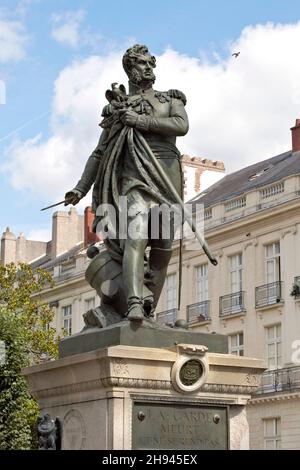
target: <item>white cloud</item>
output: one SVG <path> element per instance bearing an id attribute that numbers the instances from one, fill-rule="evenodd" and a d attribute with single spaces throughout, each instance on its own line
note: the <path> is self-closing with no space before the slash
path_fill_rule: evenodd
<path id="1" fill-rule="evenodd" d="M 14 21 L 0 16 L 0 63 L 5 63 L 11 61 L 18 61 L 24 58 L 26 54 L 26 47 L 28 43 L 29 38 L 25 31 L 23 24 L 19 21 Z"/>
<path id="2" fill-rule="evenodd" d="M 16 6 L 15 10 L 15 14 L 24 19 L 25 19 L 29 12 L 32 6 L 40 3 L 42 1 L 40 0 L 19 0 L 19 1 Z"/>
<path id="3" fill-rule="evenodd" d="M 31 230 L 26 238 L 29 240 L 42 241 L 49 242 L 47 241 L 51 240 L 52 232 L 51 234 L 51 229 L 34 229 L 32 230 Z"/>
<path id="4" fill-rule="evenodd" d="M 209 187 L 217 182 L 224 177 L 224 173 L 215 171 L 205 170 L 201 176 L 201 189 L 199 190 L 203 191 L 207 189 Z"/>
<path id="5" fill-rule="evenodd" d="M 187 109 L 190 121 L 190 131 L 186 137 L 178 139 L 178 146 L 182 153 L 223 161 L 228 171 L 232 171 L 287 150 L 291 148 L 290 129 L 296 117 L 300 117 L 300 63 L 297 59 L 300 40 L 300 23 L 292 25 L 261 25 L 246 28 L 238 40 L 229 45 L 228 59 L 221 62 L 213 63 L 186 56 L 169 49 L 157 58 L 157 89 L 179 88 L 186 93 L 188 100 Z M 100 131 L 96 124 L 100 121 L 101 108 L 105 105 L 104 93 L 113 81 L 127 82 L 121 66 L 121 53 L 115 52 L 102 57 L 94 56 L 73 63 L 62 71 L 56 81 L 51 122 L 52 136 L 46 141 L 40 135 L 24 142 L 16 142 L 8 149 L 6 169 L 15 188 L 30 190 L 52 201 L 58 200 L 77 182 L 88 156 L 96 145 Z M 230 55 L 235 50 L 242 51 L 237 60 Z"/>
<path id="6" fill-rule="evenodd" d="M 106 104 L 104 96 L 105 91 L 116 78 L 121 76 L 125 79 L 120 60 L 120 54 L 116 53 L 104 58 L 94 56 L 82 61 L 74 63 L 62 71 L 55 83 L 52 118 L 52 136 L 44 143 L 40 134 L 24 142 L 15 141 L 6 151 L 6 164 L 2 168 L 9 172 L 12 184 L 16 189 L 24 188 L 42 195 L 51 202 L 63 196 L 66 190 L 71 189 L 75 184 L 80 175 L 88 156 L 96 146 L 101 130 L 98 125 L 101 119 L 102 108 Z"/>
<path id="7" fill-rule="evenodd" d="M 2 104 L 6 104 L 6 86 L 4 81 L 0 80 L 0 105 Z"/>
<path id="8" fill-rule="evenodd" d="M 88 30 L 83 28 L 82 25 L 86 15 L 84 10 L 81 9 L 76 11 L 69 11 L 58 14 L 52 14 L 52 31 L 51 33 L 53 38 L 60 43 L 64 44 L 71 47 L 76 48 L 82 45 L 94 45 L 94 42 L 98 39 L 98 35 L 92 35 Z"/>

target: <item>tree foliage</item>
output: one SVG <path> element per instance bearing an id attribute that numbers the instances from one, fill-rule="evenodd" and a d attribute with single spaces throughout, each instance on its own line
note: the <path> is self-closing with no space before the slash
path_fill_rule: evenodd
<path id="1" fill-rule="evenodd" d="M 56 338 L 56 330 L 50 326 L 53 316 L 53 312 L 49 305 L 42 301 L 41 291 L 46 288 L 53 287 L 53 280 L 49 273 L 41 269 L 34 272 L 29 265 L 22 263 L 18 265 L 12 264 L 0 267 L 0 450 L 25 449 L 35 448 L 35 435 L 34 426 L 38 413 L 38 408 L 37 404 L 30 394 L 25 380 L 21 373 L 21 369 L 34 363 L 38 363 L 58 357 L 58 338 Z"/>

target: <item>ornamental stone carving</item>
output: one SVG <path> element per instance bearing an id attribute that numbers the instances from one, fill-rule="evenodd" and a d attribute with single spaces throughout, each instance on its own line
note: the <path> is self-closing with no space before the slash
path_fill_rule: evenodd
<path id="1" fill-rule="evenodd" d="M 201 388 L 205 383 L 207 379 L 209 369 L 209 365 L 206 356 L 207 347 L 202 345 L 197 345 L 179 344 L 177 347 L 177 358 L 172 367 L 171 372 L 171 379 L 173 387 L 178 391 L 182 393 L 191 393 Z"/>

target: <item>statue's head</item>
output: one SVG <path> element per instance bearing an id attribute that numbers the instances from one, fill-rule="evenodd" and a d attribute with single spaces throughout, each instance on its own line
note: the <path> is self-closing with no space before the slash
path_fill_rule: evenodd
<path id="1" fill-rule="evenodd" d="M 128 76 L 130 81 L 136 84 L 147 83 L 153 84 L 156 78 L 153 72 L 153 68 L 156 67 L 156 60 L 154 56 L 150 55 L 147 46 L 137 44 L 132 47 L 128 49 L 125 53 L 122 61 L 124 70 Z"/>

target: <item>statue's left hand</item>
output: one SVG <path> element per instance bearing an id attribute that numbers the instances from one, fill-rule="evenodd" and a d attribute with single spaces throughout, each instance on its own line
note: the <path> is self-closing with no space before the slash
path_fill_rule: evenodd
<path id="1" fill-rule="evenodd" d="M 136 125 L 137 119 L 139 115 L 135 112 L 131 110 L 120 110 L 119 113 L 121 122 L 126 126 L 133 127 L 137 126 Z"/>

